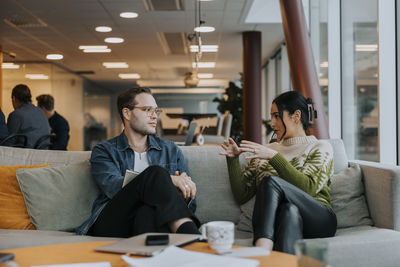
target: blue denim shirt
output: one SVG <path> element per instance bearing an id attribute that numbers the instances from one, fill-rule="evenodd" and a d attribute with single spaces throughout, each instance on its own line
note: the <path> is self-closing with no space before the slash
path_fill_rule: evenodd
<path id="1" fill-rule="evenodd" d="M 125 173 L 127 169 L 134 170 L 134 160 L 135 158 L 133 149 L 129 145 L 127 138 L 124 133 L 112 139 L 100 143 L 94 147 L 91 156 L 91 170 L 92 176 L 95 180 L 101 192 L 93 204 L 92 213 L 89 219 L 84 222 L 77 230 L 76 233 L 82 235 L 86 234 L 95 221 L 106 204 L 121 190 Z M 147 154 L 150 165 L 157 165 L 163 167 L 172 175 L 176 171 L 188 173 L 187 166 L 182 151 L 173 142 L 149 135 L 148 138 L 148 147 Z M 191 200 L 189 207 L 194 213 L 196 207 L 196 202 Z"/>

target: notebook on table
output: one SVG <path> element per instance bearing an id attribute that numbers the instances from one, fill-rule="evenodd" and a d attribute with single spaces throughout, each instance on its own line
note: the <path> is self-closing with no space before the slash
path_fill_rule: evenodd
<path id="1" fill-rule="evenodd" d="M 140 173 L 136 171 L 126 170 L 124 178 L 122 187 L 126 186 L 129 182 L 133 180 L 136 176 L 140 174 Z"/>
<path id="2" fill-rule="evenodd" d="M 189 234 L 169 234 L 169 244 L 161 246 L 146 246 L 145 243 L 146 237 L 149 235 L 159 235 L 162 233 L 146 233 L 118 241 L 114 243 L 102 246 L 95 248 L 96 251 L 126 254 L 127 253 L 134 255 L 147 256 L 152 256 L 157 254 L 167 247 L 172 245 L 180 247 L 201 240 L 201 235 Z"/>

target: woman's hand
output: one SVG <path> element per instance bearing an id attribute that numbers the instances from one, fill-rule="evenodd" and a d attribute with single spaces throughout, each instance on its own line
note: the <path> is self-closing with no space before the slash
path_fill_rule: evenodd
<path id="1" fill-rule="evenodd" d="M 224 140 L 224 142 L 221 146 L 224 150 L 223 152 L 219 152 L 220 155 L 224 155 L 227 157 L 234 157 L 240 155 L 243 151 L 242 149 L 238 147 L 234 140 L 231 138 L 228 139 L 230 140 Z"/>
<path id="2" fill-rule="evenodd" d="M 185 199 L 191 198 L 194 199 L 196 194 L 196 186 L 195 184 L 188 175 L 184 172 L 180 174 L 179 175 L 179 171 L 175 171 L 175 175 L 171 175 L 171 178 L 174 185 L 180 190 L 182 194 Z"/>
<path id="3" fill-rule="evenodd" d="M 245 159 L 250 159 L 257 158 L 269 160 L 277 154 L 277 151 L 274 150 L 264 146 L 260 144 L 245 140 L 242 140 L 240 147 L 241 150 L 244 151 L 253 153 L 253 155 L 245 157 L 247 158 Z"/>

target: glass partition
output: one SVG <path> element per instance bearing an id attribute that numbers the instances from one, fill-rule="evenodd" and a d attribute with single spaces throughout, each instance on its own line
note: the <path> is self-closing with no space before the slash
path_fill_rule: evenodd
<path id="1" fill-rule="evenodd" d="M 341 2 L 341 9 L 342 17 L 341 22 L 342 36 L 342 124 L 343 138 L 349 158 L 375 161 L 379 161 L 378 137 L 379 133 L 378 80 L 378 56 L 377 33 L 377 0 L 347 0 Z"/>

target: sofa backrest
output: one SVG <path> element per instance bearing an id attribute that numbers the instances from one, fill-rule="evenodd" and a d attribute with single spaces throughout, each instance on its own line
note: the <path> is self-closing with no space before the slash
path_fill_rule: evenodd
<path id="1" fill-rule="evenodd" d="M 218 154 L 223 149 L 218 146 L 187 146 L 181 148 L 187 162 L 189 173 L 196 184 L 198 193 L 197 198 L 198 207 L 196 213 L 202 223 L 215 220 L 229 220 L 237 223 L 239 219 L 240 209 L 234 199 L 231 191 L 226 161 L 225 157 Z M 0 146 L 0 165 L 28 165 L 50 163 L 54 166 L 58 166 L 70 163 L 76 163 L 89 160 L 91 151 L 57 151 L 26 149 L 6 147 Z M 335 174 L 343 169 L 347 168 L 347 158 L 344 150 L 344 146 L 342 140 L 329 140 L 333 146 L 334 150 L 335 166 Z M 242 155 L 241 160 L 242 166 L 247 162 Z M 87 208 L 90 213 L 91 205 L 88 204 Z M 98 190 L 94 187 L 93 190 Z"/>
<path id="2" fill-rule="evenodd" d="M 89 151 L 64 151 L 44 150 L 40 150 L 0 146 L 0 165 L 30 165 L 50 163 L 53 166 L 57 166 L 72 163 L 78 163 L 89 159 L 91 152 Z"/>
<path id="3" fill-rule="evenodd" d="M 187 162 L 189 174 L 197 187 L 197 209 L 196 214 L 201 222 L 205 222 L 217 220 L 229 220 L 237 223 L 239 219 L 240 210 L 234 199 L 231 191 L 226 161 L 225 157 L 218 154 L 223 149 L 218 146 L 185 146 L 181 148 Z"/>

